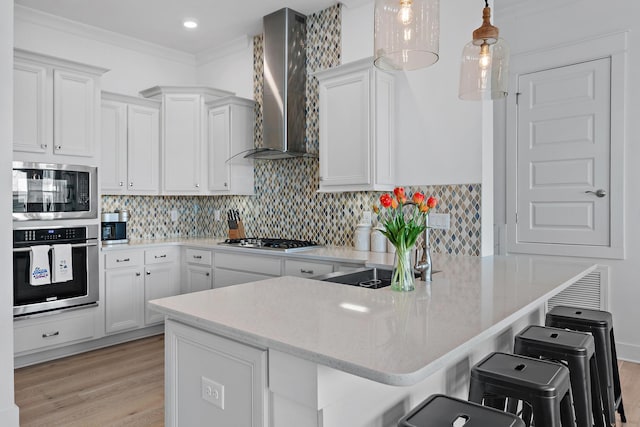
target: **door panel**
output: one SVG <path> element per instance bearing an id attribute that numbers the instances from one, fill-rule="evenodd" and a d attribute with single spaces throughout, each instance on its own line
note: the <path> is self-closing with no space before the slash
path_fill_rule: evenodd
<path id="1" fill-rule="evenodd" d="M 522 243 L 534 243 L 605 246 L 610 245 L 610 174 L 611 120 L 610 57 L 521 75 L 518 80 L 518 159 L 517 240 Z M 586 191 L 604 190 L 607 195 L 602 198 Z"/>

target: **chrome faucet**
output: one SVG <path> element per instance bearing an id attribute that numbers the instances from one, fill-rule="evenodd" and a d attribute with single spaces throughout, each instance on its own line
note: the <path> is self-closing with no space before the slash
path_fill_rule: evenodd
<path id="1" fill-rule="evenodd" d="M 422 256 L 418 262 L 419 253 L 420 252 L 416 253 L 416 262 L 414 268 L 416 271 L 420 272 L 421 280 L 429 282 L 433 281 L 432 280 L 432 260 L 430 252 L 430 229 L 428 226 L 428 217 L 427 215 L 426 222 L 427 227 L 424 232 L 422 248 Z"/>

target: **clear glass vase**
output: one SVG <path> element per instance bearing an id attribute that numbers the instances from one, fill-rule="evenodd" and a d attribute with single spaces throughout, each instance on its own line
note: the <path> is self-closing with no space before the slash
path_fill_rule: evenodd
<path id="1" fill-rule="evenodd" d="M 394 265 L 391 280 L 391 289 L 395 291 L 411 291 L 415 289 L 413 269 L 411 262 L 411 248 L 406 248 L 396 247 L 396 250 L 394 260 Z"/>

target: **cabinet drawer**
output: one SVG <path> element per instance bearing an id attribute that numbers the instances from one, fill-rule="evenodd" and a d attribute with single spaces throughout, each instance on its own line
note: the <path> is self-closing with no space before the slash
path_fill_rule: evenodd
<path id="1" fill-rule="evenodd" d="M 146 265 L 153 264 L 172 262 L 176 262 L 178 259 L 178 248 L 174 246 L 169 247 L 164 247 L 158 248 L 148 249 L 144 251 L 144 259 Z"/>
<path id="2" fill-rule="evenodd" d="M 331 273 L 333 272 L 333 265 L 329 264 L 312 262 L 295 260 L 285 260 L 285 270 L 284 275 L 300 277 L 311 277 Z"/>
<path id="3" fill-rule="evenodd" d="M 107 269 L 128 267 L 135 266 L 143 264 L 143 255 L 144 255 L 142 251 L 113 251 L 105 254 L 105 268 Z"/>
<path id="4" fill-rule="evenodd" d="M 216 253 L 215 260 L 215 267 L 247 272 L 252 272 L 274 276 L 281 276 L 281 258 L 276 258 L 259 256 L 224 253 Z"/>
<path id="5" fill-rule="evenodd" d="M 212 252 L 207 250 L 193 249 L 187 248 L 185 252 L 185 261 L 190 264 L 195 264 L 211 266 L 212 264 Z"/>
<path id="6" fill-rule="evenodd" d="M 41 319 L 34 323 L 29 320 L 25 320 L 17 321 L 14 331 L 14 349 L 15 353 L 19 353 L 31 350 L 64 344 L 92 338 L 94 334 L 94 309 L 88 312 L 70 316 L 65 315 L 64 319 L 55 319 L 56 315 L 48 316 Z M 20 325 L 21 322 L 30 322 L 25 326 Z"/>

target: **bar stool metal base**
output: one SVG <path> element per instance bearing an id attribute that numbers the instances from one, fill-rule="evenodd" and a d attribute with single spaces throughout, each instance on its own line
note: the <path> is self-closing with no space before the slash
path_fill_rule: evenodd
<path id="1" fill-rule="evenodd" d="M 502 353 L 492 353 L 473 367 L 471 373 L 469 396 L 469 401 L 480 404 L 488 397 L 508 397 L 526 402 L 531 405 L 534 420 L 536 427 L 566 427 L 575 426 L 568 368 L 558 363 L 531 358 L 525 356 Z"/>
<path id="2" fill-rule="evenodd" d="M 570 372 L 570 380 L 576 418 L 577 427 L 592 427 L 595 419 L 595 427 L 604 427 L 602 406 L 595 355 L 595 346 L 593 337 L 589 334 L 562 329 L 531 325 L 526 328 L 515 337 L 514 344 L 514 353 L 535 358 L 541 357 L 547 360 L 566 362 Z"/>
<path id="3" fill-rule="evenodd" d="M 552 327 L 561 328 L 590 333 L 594 338 L 596 359 L 598 370 L 598 375 L 603 401 L 603 406 L 606 419 L 609 425 L 615 425 L 615 414 L 616 408 L 623 422 L 627 423 L 622 399 L 613 328 L 612 316 L 610 312 L 565 306 L 556 306 L 546 314 L 545 324 Z"/>

